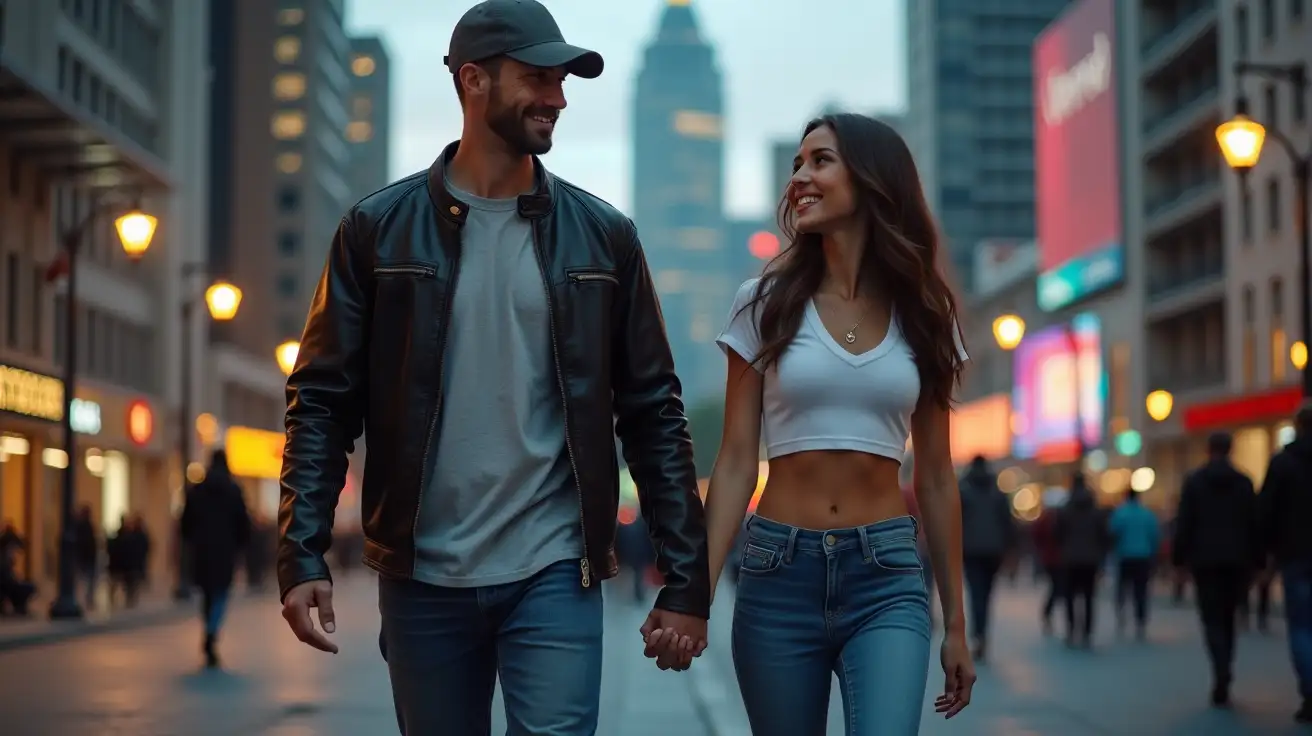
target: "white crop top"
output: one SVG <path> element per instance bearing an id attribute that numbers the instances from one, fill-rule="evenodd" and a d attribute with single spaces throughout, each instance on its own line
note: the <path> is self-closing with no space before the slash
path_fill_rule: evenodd
<path id="1" fill-rule="evenodd" d="M 824 327 L 813 300 L 808 300 L 798 333 L 778 361 L 763 372 L 762 431 L 768 459 L 802 451 L 821 450 L 854 450 L 902 461 L 906 451 L 911 417 L 920 396 L 920 377 L 910 348 L 904 341 L 895 312 L 883 342 L 863 354 L 855 355 L 836 342 Z M 761 347 L 756 313 L 760 305 L 743 310 L 755 295 L 759 279 L 752 279 L 739 286 L 726 328 L 715 341 L 724 350 L 732 349 L 750 364 Z M 963 360 L 968 357 L 958 342 Z"/>

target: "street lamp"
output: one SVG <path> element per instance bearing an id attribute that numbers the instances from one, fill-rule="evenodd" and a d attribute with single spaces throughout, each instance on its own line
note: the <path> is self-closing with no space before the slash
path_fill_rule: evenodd
<path id="1" fill-rule="evenodd" d="M 1145 402 L 1145 407 L 1148 414 L 1154 421 L 1161 422 L 1169 418 L 1173 408 L 1173 395 L 1168 391 L 1159 389 L 1151 392 L 1147 395 Z"/>
<path id="2" fill-rule="evenodd" d="M 992 326 L 995 339 L 1000 348 L 1006 351 L 1011 351 L 1018 347 L 1024 336 L 1026 326 L 1024 320 L 1019 316 L 1008 314 L 995 319 Z"/>
<path id="3" fill-rule="evenodd" d="M 1243 174 L 1257 164 L 1267 137 L 1274 139 L 1286 152 L 1293 166 L 1296 189 L 1297 225 L 1299 256 L 1299 279 L 1301 299 L 1302 360 L 1291 350 L 1291 359 L 1302 372 L 1303 396 L 1312 399 L 1312 371 L 1306 370 L 1306 345 L 1312 338 L 1312 267 L 1309 262 L 1312 257 L 1312 238 L 1309 223 L 1310 191 L 1312 187 L 1312 149 L 1302 155 L 1289 137 L 1276 128 L 1268 128 L 1248 117 L 1247 99 L 1241 95 L 1235 100 L 1235 117 L 1217 127 L 1216 135 L 1220 149 L 1228 165 Z M 1239 62 L 1234 67 L 1236 77 L 1258 76 L 1290 85 L 1296 97 L 1309 94 L 1309 80 L 1306 62 L 1300 61 L 1288 64 L 1262 64 Z"/>
<path id="4" fill-rule="evenodd" d="M 181 355 L 178 449 L 184 498 L 189 485 L 190 466 L 192 462 L 192 410 L 191 405 L 192 383 L 192 339 L 191 330 L 197 294 L 191 290 L 192 278 L 205 272 L 206 265 L 197 261 L 182 264 L 181 275 L 184 292 L 181 307 L 182 336 L 180 341 Z M 236 316 L 242 299 L 242 292 L 237 286 L 222 280 L 216 280 L 202 294 L 211 318 L 217 322 L 229 321 Z M 177 567 L 177 586 L 173 594 L 176 600 L 187 600 L 191 594 L 188 550 L 179 537 Z"/>
<path id="5" fill-rule="evenodd" d="M 296 340 L 287 340 L 278 346 L 275 351 L 275 357 L 280 368 L 284 374 L 289 376 L 295 367 L 300 347 L 300 342 Z"/>
<path id="6" fill-rule="evenodd" d="M 117 212 L 115 228 L 125 253 L 135 262 L 149 249 L 158 221 L 135 206 L 125 212 L 117 205 L 101 200 L 73 227 L 60 235 L 62 265 L 66 272 L 63 333 L 64 354 L 63 379 L 64 388 L 62 426 L 66 459 L 62 478 L 58 567 L 58 592 L 50 608 L 50 617 L 56 619 L 75 619 L 84 615 L 76 591 L 76 539 L 74 506 L 76 498 L 76 476 L 78 468 L 72 406 L 76 396 L 77 376 L 77 258 L 84 236 L 104 216 Z"/>

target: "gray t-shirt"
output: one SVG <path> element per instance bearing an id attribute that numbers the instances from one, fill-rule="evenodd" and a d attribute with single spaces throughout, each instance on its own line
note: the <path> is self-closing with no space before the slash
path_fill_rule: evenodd
<path id="1" fill-rule="evenodd" d="M 437 473 L 422 495 L 417 525 L 415 579 L 431 584 L 452 587 L 476 587 L 514 582 L 528 578 L 554 562 L 582 557 L 582 533 L 577 493 L 566 448 L 563 403 L 553 361 L 546 290 L 534 251 L 530 222 L 518 216 L 516 199 L 489 200 L 461 191 L 447 182 L 448 189 L 470 207 L 462 232 L 461 262 L 446 346 L 440 434 L 435 444 Z"/>

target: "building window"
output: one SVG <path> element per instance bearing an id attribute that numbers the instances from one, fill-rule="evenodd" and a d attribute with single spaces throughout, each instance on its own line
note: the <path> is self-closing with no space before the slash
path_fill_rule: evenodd
<path id="1" fill-rule="evenodd" d="M 682 110 L 675 113 L 672 123 L 674 131 L 683 137 L 707 140 L 719 140 L 722 136 L 720 116 L 709 113 L 687 110 Z"/>
<path id="2" fill-rule="evenodd" d="M 293 26 L 301 24 L 304 20 L 304 10 L 300 8 L 288 8 L 280 10 L 277 17 L 279 25 L 286 26 Z"/>
<path id="3" fill-rule="evenodd" d="M 1253 234 L 1253 205 L 1251 193 L 1245 185 L 1241 194 L 1240 209 L 1241 207 L 1240 217 L 1241 239 L 1243 245 L 1251 245 Z"/>
<path id="4" fill-rule="evenodd" d="M 31 342 L 33 355 L 43 356 L 45 352 L 44 337 L 47 332 L 44 328 L 45 312 L 45 293 L 47 282 L 45 275 L 45 269 L 38 267 L 33 271 L 32 286 Z"/>
<path id="5" fill-rule="evenodd" d="M 347 125 L 345 133 L 348 140 L 354 143 L 360 143 L 365 142 L 371 139 L 373 135 L 372 125 L 366 121 L 353 121 Z"/>
<path id="6" fill-rule="evenodd" d="M 371 117 L 373 110 L 373 101 L 371 97 L 367 95 L 357 95 L 352 98 L 352 116 L 358 119 L 365 119 Z"/>
<path id="7" fill-rule="evenodd" d="M 1255 324 L 1256 299 L 1255 290 L 1251 285 L 1244 287 L 1242 300 L 1243 316 L 1242 375 L 1244 389 L 1252 389 L 1256 379 L 1256 351 Z"/>
<path id="8" fill-rule="evenodd" d="M 277 287 L 279 295 L 283 297 L 291 298 L 296 296 L 297 290 L 297 283 L 294 276 L 288 274 L 284 274 L 278 277 Z"/>
<path id="9" fill-rule="evenodd" d="M 1269 180 L 1267 186 L 1268 224 L 1268 230 L 1271 234 L 1275 234 L 1279 232 L 1281 227 L 1281 212 L 1282 208 L 1280 183 L 1278 177 L 1272 176 Z"/>
<path id="10" fill-rule="evenodd" d="M 275 58 L 279 63 L 286 64 L 293 64 L 298 60 L 301 49 L 301 42 L 299 38 L 294 36 L 282 36 L 275 42 L 274 51 Z"/>
<path id="11" fill-rule="evenodd" d="M 297 152 L 285 152 L 279 154 L 275 160 L 275 164 L 278 171 L 284 174 L 293 174 L 297 172 L 301 169 L 303 163 L 303 159 L 301 154 Z"/>
<path id="12" fill-rule="evenodd" d="M 274 137 L 283 140 L 297 139 L 305 133 L 306 121 L 304 113 L 300 111 L 280 111 L 273 116 L 271 128 Z"/>
<path id="13" fill-rule="evenodd" d="M 299 99 L 305 95 L 307 84 L 305 75 L 298 72 L 284 72 L 275 76 L 273 82 L 273 93 L 276 98 L 283 101 Z"/>
<path id="14" fill-rule="evenodd" d="M 1246 5 L 1239 5 L 1235 11 L 1235 30 L 1237 45 L 1237 54 L 1238 58 L 1242 59 L 1246 57 L 1248 52 L 1249 29 L 1248 18 L 1248 11 Z"/>
<path id="15" fill-rule="evenodd" d="M 19 256 L 13 252 L 6 256 L 6 272 L 5 279 L 7 295 L 6 302 L 6 343 L 9 348 L 15 349 L 19 348 L 20 334 L 20 268 Z"/>
<path id="16" fill-rule="evenodd" d="M 290 232 L 286 232 L 279 235 L 278 242 L 278 249 L 281 255 L 290 257 L 296 255 L 299 250 L 300 240 L 299 234 Z"/>
<path id="17" fill-rule="evenodd" d="M 1274 84 L 1269 83 L 1265 85 L 1263 92 L 1264 100 L 1264 118 L 1262 121 L 1267 127 L 1279 127 L 1279 107 L 1278 103 L 1279 99 L 1278 90 Z"/>
<path id="18" fill-rule="evenodd" d="M 376 70 L 376 63 L 372 56 L 360 54 L 352 58 L 351 67 L 352 72 L 358 77 L 367 77 L 373 74 Z"/>
<path id="19" fill-rule="evenodd" d="M 1289 0 L 1289 13 L 1291 20 L 1296 22 L 1303 19 L 1305 9 L 1304 6 L 1304 0 Z"/>
<path id="20" fill-rule="evenodd" d="M 287 213 L 295 212 L 299 207 L 300 203 L 300 194 L 298 189 L 294 187 L 284 187 L 279 191 L 277 200 L 279 211 Z"/>
<path id="21" fill-rule="evenodd" d="M 1288 336 L 1284 328 L 1283 282 L 1279 277 L 1272 279 L 1270 286 L 1271 336 L 1271 378 L 1274 383 L 1280 383 L 1285 380 L 1287 369 Z"/>
<path id="22" fill-rule="evenodd" d="M 1274 4 L 1274 0 L 1262 0 L 1260 12 L 1261 16 L 1260 21 L 1262 29 L 1263 40 L 1270 41 L 1274 39 L 1276 32 L 1276 14 Z"/>

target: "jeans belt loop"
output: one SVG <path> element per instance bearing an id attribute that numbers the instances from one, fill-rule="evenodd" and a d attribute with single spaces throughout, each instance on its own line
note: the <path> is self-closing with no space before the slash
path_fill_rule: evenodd
<path id="1" fill-rule="evenodd" d="M 868 532 L 866 526 L 859 526 L 857 530 L 860 540 L 864 560 L 867 564 L 872 561 L 873 557 L 872 545 L 871 545 Z"/>
<path id="2" fill-rule="evenodd" d="M 786 565 L 792 563 L 798 535 L 800 530 L 796 527 L 790 527 L 788 539 L 785 546 L 784 553 L 784 561 Z"/>

